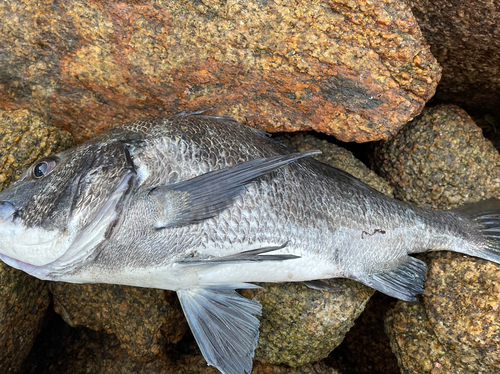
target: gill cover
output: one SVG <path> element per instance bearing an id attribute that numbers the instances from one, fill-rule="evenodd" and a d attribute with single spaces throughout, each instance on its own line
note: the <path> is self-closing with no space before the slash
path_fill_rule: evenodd
<path id="1" fill-rule="evenodd" d="M 57 279 L 93 258 L 98 247 L 110 234 L 135 185 L 136 175 L 128 147 L 124 142 L 116 140 L 104 142 L 100 138 L 64 152 L 55 157 L 44 159 L 37 162 L 10 188 L 0 193 L 0 232 L 0 258 L 9 265 L 42 279 Z M 52 165 L 50 160 L 58 160 L 57 165 Z"/>

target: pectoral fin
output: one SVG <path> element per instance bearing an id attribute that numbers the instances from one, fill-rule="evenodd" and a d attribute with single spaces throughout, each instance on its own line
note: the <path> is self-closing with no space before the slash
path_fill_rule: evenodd
<path id="1" fill-rule="evenodd" d="M 259 335 L 259 320 L 254 316 L 261 316 L 262 306 L 256 301 L 247 299 L 240 295 L 232 288 L 219 287 L 215 288 L 201 288 L 176 291 L 191 330 L 208 365 L 214 366 L 224 374 L 243 374 L 252 372 L 253 358 Z"/>
<path id="2" fill-rule="evenodd" d="M 204 259 L 197 259 L 199 258 L 192 259 L 190 258 L 177 261 L 176 263 L 185 266 L 191 266 L 210 265 L 232 263 L 252 262 L 263 261 L 281 261 L 300 258 L 299 256 L 288 254 L 284 254 L 264 255 L 267 253 L 285 248 L 287 244 L 286 242 L 285 244 L 278 246 L 265 247 L 241 252 L 227 256 Z"/>
<path id="3" fill-rule="evenodd" d="M 415 296 L 424 292 L 423 284 L 425 280 L 427 268 L 425 262 L 413 257 L 407 256 L 395 267 L 387 271 L 373 274 L 354 279 L 383 293 L 396 298 L 407 301 L 417 301 Z"/>
<path id="4" fill-rule="evenodd" d="M 313 280 L 309 281 L 305 281 L 302 283 L 308 287 L 308 288 L 320 291 L 339 291 L 341 287 L 336 287 L 332 286 L 325 282 L 321 280 Z"/>
<path id="5" fill-rule="evenodd" d="M 309 152 L 294 153 L 252 160 L 229 168 L 213 171 L 177 184 L 155 188 L 150 192 L 150 196 L 157 199 L 164 206 L 165 216 L 154 225 L 156 229 L 190 224 L 211 218 L 232 205 L 236 197 L 244 191 L 244 186 L 253 180 L 296 160 L 320 152 L 318 151 L 307 151 Z"/>

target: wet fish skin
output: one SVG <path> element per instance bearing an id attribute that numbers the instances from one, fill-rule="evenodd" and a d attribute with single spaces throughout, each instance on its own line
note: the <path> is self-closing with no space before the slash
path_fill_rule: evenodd
<path id="1" fill-rule="evenodd" d="M 500 202 L 492 200 L 458 210 L 441 212 L 428 211 L 384 196 L 347 174 L 291 150 L 260 132 L 227 119 L 185 114 L 167 118 L 136 121 L 119 126 L 78 147 L 55 156 L 57 166 L 41 179 L 32 178 L 33 165 L 13 187 L 0 193 L 0 257 L 7 263 L 42 279 L 72 282 L 109 283 L 176 290 L 191 328 L 207 362 L 227 374 L 249 372 L 258 334 L 259 303 L 238 296 L 234 288 L 254 287 L 247 282 L 310 281 L 338 277 L 354 279 L 395 297 L 410 301 L 423 291 L 426 263 L 407 255 L 431 250 L 451 250 L 500 262 Z M 19 237 L 8 237 L 28 233 L 29 244 L 12 249 Z M 48 244 L 35 246 L 38 239 Z"/>

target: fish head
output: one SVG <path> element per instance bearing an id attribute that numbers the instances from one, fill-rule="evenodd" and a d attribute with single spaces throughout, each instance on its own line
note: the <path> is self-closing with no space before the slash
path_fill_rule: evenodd
<path id="1" fill-rule="evenodd" d="M 69 150 L 38 160 L 11 186 L 0 193 L 0 259 L 12 266 L 25 271 L 38 267 L 49 267 L 65 258 L 65 265 L 79 258 L 78 251 L 90 251 L 103 241 L 117 219 L 118 211 L 126 196 L 130 193 L 134 170 L 128 144 L 121 140 L 109 136 L 88 142 Z"/>

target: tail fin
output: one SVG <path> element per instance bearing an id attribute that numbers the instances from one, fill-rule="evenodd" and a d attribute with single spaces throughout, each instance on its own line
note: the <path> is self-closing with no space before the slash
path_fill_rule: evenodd
<path id="1" fill-rule="evenodd" d="M 472 254 L 476 256 L 500 264 L 500 199 L 489 199 L 479 202 L 470 204 L 454 209 L 454 211 L 467 216 L 474 222 L 479 225 L 485 244 L 483 248 L 477 249 L 477 253 Z"/>

